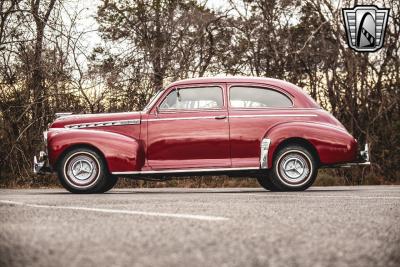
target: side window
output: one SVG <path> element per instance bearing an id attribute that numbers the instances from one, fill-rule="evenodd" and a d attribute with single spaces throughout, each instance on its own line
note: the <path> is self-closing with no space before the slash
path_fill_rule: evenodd
<path id="1" fill-rule="evenodd" d="M 257 87 L 238 86 L 234 86 L 230 88 L 230 103 L 231 107 L 238 108 L 249 108 L 272 107 L 292 107 L 292 101 L 285 95 L 275 90 Z"/>
<path id="2" fill-rule="evenodd" d="M 160 109 L 166 110 L 173 109 L 217 109 L 223 107 L 223 96 L 222 89 L 216 86 L 214 87 L 198 87 L 178 89 L 172 90 L 169 94 L 160 105 Z"/>

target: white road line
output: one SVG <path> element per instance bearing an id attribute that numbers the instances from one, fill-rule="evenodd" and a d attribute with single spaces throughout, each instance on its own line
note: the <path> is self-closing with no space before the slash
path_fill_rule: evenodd
<path id="1" fill-rule="evenodd" d="M 170 213 L 148 212 L 142 211 L 122 210 L 114 209 L 94 208 L 71 206 L 54 206 L 50 205 L 30 204 L 26 203 L 7 200 L 0 200 L 0 203 L 6 204 L 23 206 L 36 208 L 55 209 L 77 210 L 86 211 L 90 211 L 106 213 L 126 214 L 131 215 L 156 216 L 154 217 L 167 217 L 185 219 L 189 219 L 209 221 L 224 221 L 229 220 L 229 218 L 216 216 L 197 215 L 191 214 Z"/>
<path id="2" fill-rule="evenodd" d="M 311 195 L 291 194 L 275 194 L 273 193 L 267 194 L 263 193 L 265 194 L 255 194 L 256 196 L 279 197 L 289 197 L 318 198 L 341 198 L 360 199 L 400 199 L 400 195 L 399 197 L 395 196 L 361 196 L 341 195 L 336 195 L 338 196 L 332 195 Z"/>

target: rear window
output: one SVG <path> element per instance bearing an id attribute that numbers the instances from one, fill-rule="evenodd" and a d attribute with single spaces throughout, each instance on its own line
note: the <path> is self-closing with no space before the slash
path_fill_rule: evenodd
<path id="1" fill-rule="evenodd" d="M 275 107 L 292 107 L 293 104 L 289 97 L 275 90 L 265 88 L 257 87 L 234 86 L 230 88 L 230 106 L 236 108 L 252 108 Z"/>

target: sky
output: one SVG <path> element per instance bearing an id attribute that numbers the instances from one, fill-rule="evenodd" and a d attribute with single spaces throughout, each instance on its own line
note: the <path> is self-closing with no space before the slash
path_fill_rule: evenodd
<path id="1" fill-rule="evenodd" d="M 78 34 L 84 32 L 83 36 L 81 38 L 81 47 L 85 47 L 84 51 L 92 51 L 96 47 L 102 45 L 102 39 L 98 30 L 98 24 L 95 18 L 97 14 L 98 5 L 102 4 L 100 0 L 69 0 L 64 2 L 65 14 L 62 15 L 64 20 L 68 23 L 69 19 L 68 13 L 72 14 L 77 11 L 81 12 L 76 26 L 76 30 Z M 198 0 L 201 1 L 206 1 L 207 6 L 212 9 L 219 10 L 225 8 L 229 6 L 229 0 Z M 86 60 L 81 56 L 82 63 L 85 63 Z"/>

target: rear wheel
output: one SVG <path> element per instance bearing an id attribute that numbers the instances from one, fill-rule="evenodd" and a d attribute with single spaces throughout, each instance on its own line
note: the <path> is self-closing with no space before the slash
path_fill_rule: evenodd
<path id="1" fill-rule="evenodd" d="M 271 183 L 280 191 L 301 191 L 305 190 L 313 184 L 317 176 L 318 171 L 316 159 L 310 151 L 303 146 L 295 145 L 289 145 L 278 151 L 274 159 L 271 171 Z"/>
<path id="2" fill-rule="evenodd" d="M 58 176 L 61 183 L 67 190 L 73 193 L 102 193 L 111 189 L 115 184 L 117 178 L 109 174 L 104 159 L 95 151 L 88 148 L 77 148 L 70 151 L 64 156 L 59 165 L 58 172 Z"/>

